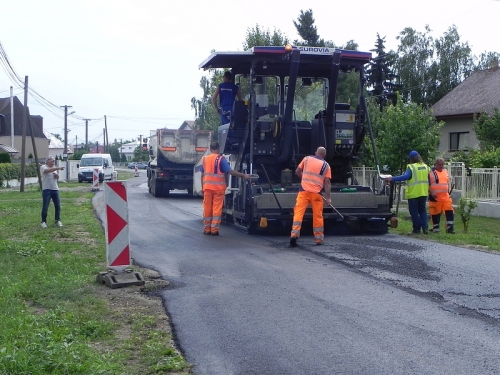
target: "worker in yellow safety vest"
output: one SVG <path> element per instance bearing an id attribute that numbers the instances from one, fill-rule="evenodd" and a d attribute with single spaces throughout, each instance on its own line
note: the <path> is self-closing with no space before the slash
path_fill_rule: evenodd
<path id="1" fill-rule="evenodd" d="M 324 189 L 325 193 L 325 201 L 327 205 L 331 204 L 331 168 L 325 160 L 326 154 L 326 149 L 319 146 L 314 156 L 306 156 L 298 166 L 295 172 L 298 177 L 301 178 L 301 184 L 294 209 L 294 213 L 292 227 L 290 243 L 291 247 L 295 247 L 300 234 L 303 217 L 308 206 L 311 205 L 313 213 L 313 232 L 316 245 L 323 245 L 324 242 L 323 197 L 320 192 Z"/>
<path id="2" fill-rule="evenodd" d="M 408 201 L 408 207 L 413 225 L 413 230 L 410 234 L 420 234 L 422 229 L 424 234 L 428 234 L 428 222 L 426 205 L 429 188 L 429 176 L 430 168 L 425 164 L 417 151 L 411 151 L 409 155 L 410 162 L 404 174 L 399 176 L 389 177 L 386 180 L 396 182 L 407 181 L 406 198 Z"/>
<path id="3" fill-rule="evenodd" d="M 429 174 L 429 212 L 431 216 L 433 227 L 432 231 L 436 233 L 440 231 L 440 223 L 441 213 L 444 212 L 446 219 L 446 232 L 454 235 L 454 210 L 452 204 L 452 200 L 450 196 L 449 183 L 449 176 L 444 166 L 444 160 L 441 158 L 437 158 L 434 165 Z"/>
<path id="4" fill-rule="evenodd" d="M 225 174 L 228 173 L 234 176 L 243 178 L 246 182 L 250 180 L 250 175 L 238 172 L 230 168 L 229 164 L 223 155 L 218 153 L 220 147 L 218 142 L 212 142 L 210 146 L 211 154 L 203 157 L 201 169 L 202 175 L 203 205 L 203 223 L 204 229 L 203 234 L 207 235 L 218 236 L 221 221 L 223 204 L 226 186 L 225 178 Z"/>

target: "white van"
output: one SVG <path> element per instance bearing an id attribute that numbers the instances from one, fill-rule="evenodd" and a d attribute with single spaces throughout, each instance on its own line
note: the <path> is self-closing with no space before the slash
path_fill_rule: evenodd
<path id="1" fill-rule="evenodd" d="M 80 184 L 82 181 L 86 181 L 93 182 L 93 173 L 94 169 L 99 169 L 99 182 L 101 183 L 105 180 L 112 180 L 114 173 L 114 168 L 110 154 L 99 154 L 83 154 L 79 164 L 77 164 L 78 172 L 78 180 Z"/>

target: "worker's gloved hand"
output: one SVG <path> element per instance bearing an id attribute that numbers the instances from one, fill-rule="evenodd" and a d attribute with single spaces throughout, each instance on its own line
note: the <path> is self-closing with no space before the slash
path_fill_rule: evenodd
<path id="1" fill-rule="evenodd" d="M 325 198 L 325 202 L 327 205 L 331 205 L 331 199 L 329 199 Z"/>
<path id="2" fill-rule="evenodd" d="M 244 177 L 243 177 L 245 181 L 250 181 L 251 180 L 251 176 L 247 174 L 244 174 Z"/>

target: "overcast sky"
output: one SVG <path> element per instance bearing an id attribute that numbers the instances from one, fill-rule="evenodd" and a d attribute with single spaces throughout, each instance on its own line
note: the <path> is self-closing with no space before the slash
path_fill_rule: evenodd
<path id="1" fill-rule="evenodd" d="M 241 50 L 247 30 L 258 24 L 265 29 L 278 29 L 291 40 L 299 38 L 293 24 L 302 10 L 312 9 L 320 37 L 340 45 L 351 39 L 358 43 L 360 50 L 368 51 L 374 47 L 377 32 L 386 39 L 386 49 L 395 49 L 398 45 L 396 37 L 405 27 L 411 27 L 423 33 L 426 23 L 431 27 L 433 37 L 440 37 L 454 23 L 463 41 L 470 44 L 475 55 L 488 51 L 500 52 L 500 39 L 499 35 L 500 1 L 490 0 L 383 0 L 331 1 L 321 0 L 253 1 L 211 0 L 172 1 L 162 0 L 19 0 L 3 1 L 1 6 L 0 41 L 19 77 L 29 76 L 29 86 L 57 107 L 38 103 L 32 95 L 27 99 L 31 114 L 44 116 L 44 129 L 63 136 L 64 112 L 58 106 L 70 105 L 75 117 L 94 119 L 89 122 L 89 141 L 102 141 L 105 114 L 110 141 L 131 139 L 160 127 L 178 128 L 184 120 L 194 120 L 195 114 L 190 105 L 191 97 L 201 97 L 200 79 L 204 73 L 197 68 L 212 50 L 229 51 Z M 72 116 L 68 119 L 68 143 L 85 140 L 85 122 Z M 14 87 L 14 93 L 23 102 L 22 86 L 13 82 L 4 70 L 0 68 L 0 97 L 8 97 L 10 85 Z"/>

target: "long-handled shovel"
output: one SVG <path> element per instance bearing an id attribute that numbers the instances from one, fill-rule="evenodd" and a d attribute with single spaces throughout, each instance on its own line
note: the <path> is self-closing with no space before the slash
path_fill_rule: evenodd
<path id="1" fill-rule="evenodd" d="M 342 215 L 330 202 L 329 206 L 339 215 L 349 228 L 359 231 L 360 230 L 360 226 L 358 218 L 353 216 Z M 326 202 L 326 198 L 322 195 L 323 200 Z"/>
<path id="2" fill-rule="evenodd" d="M 274 191 L 274 189 L 271 182 L 266 170 L 263 164 L 261 164 L 261 166 L 264 172 L 268 183 L 270 187 L 271 192 L 273 193 L 274 197 L 282 215 L 285 214 L 279 201 Z"/>

